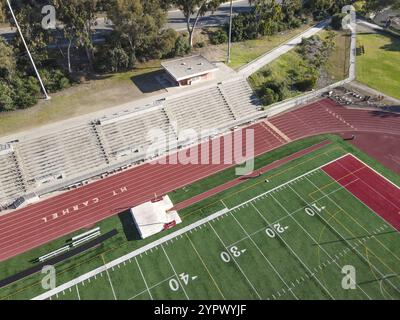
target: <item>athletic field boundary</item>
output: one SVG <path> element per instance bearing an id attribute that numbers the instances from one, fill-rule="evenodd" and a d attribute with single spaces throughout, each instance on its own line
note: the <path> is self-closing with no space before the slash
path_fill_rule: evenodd
<path id="1" fill-rule="evenodd" d="M 78 284 L 110 269 L 147 251 L 163 244 L 194 229 L 218 218 L 236 209 L 238 209 L 254 201 L 288 185 L 295 181 L 303 178 L 319 170 L 323 167 L 339 160 L 351 154 L 349 153 L 346 154 L 326 163 L 303 174 L 267 191 L 252 198 L 232 208 L 225 208 L 191 224 L 176 231 L 125 255 L 118 258 L 82 275 L 40 295 L 31 299 L 32 300 L 44 300 L 49 298 Z"/>

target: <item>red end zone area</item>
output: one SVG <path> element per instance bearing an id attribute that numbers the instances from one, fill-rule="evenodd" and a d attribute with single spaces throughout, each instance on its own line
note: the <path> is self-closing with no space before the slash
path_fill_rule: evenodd
<path id="1" fill-rule="evenodd" d="M 348 155 L 326 166 L 321 169 L 350 192 L 372 210 L 384 219 L 400 232 L 400 188 L 395 185 L 352 155 Z"/>

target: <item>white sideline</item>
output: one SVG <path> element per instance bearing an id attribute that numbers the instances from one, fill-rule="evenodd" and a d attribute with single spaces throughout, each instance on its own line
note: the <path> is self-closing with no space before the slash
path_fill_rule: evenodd
<path id="1" fill-rule="evenodd" d="M 208 216 L 193 223 L 155 241 L 129 253 L 89 272 L 61 285 L 38 296 L 31 299 L 32 300 L 45 300 L 69 288 L 93 277 L 96 275 L 101 273 L 141 254 L 166 242 L 174 238 L 184 234 L 221 216 L 229 212 L 244 206 L 245 205 L 252 202 L 257 199 L 277 190 L 293 182 L 321 169 L 321 168 L 347 156 L 350 153 L 348 153 L 316 168 L 309 171 L 274 188 L 252 198 L 230 209 L 226 208 Z"/>

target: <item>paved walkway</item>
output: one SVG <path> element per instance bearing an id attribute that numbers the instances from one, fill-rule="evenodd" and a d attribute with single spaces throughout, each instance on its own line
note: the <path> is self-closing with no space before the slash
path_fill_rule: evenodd
<path id="1" fill-rule="evenodd" d="M 308 38 L 314 35 L 322 30 L 328 26 L 331 20 L 325 20 L 310 28 L 304 32 L 297 36 L 293 38 L 284 44 L 274 49 L 239 69 L 239 74 L 248 77 L 265 66 L 278 58 L 284 54 L 288 52 L 301 43 L 303 38 Z"/>

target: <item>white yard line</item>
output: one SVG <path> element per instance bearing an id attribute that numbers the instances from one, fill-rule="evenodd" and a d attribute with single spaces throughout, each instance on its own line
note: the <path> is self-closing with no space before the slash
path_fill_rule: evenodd
<path id="1" fill-rule="evenodd" d="M 315 238 L 305 229 L 301 223 L 299 223 L 297 219 L 296 220 L 294 216 L 290 216 L 295 222 L 307 235 L 314 243 L 318 245 L 318 246 L 328 257 L 330 259 L 334 262 L 341 272 L 342 268 L 339 264 L 338 264 L 336 260 L 334 260 L 327 250 L 322 246 L 321 246 Z M 272 196 L 273 198 L 278 204 L 285 212 L 289 212 L 286 208 L 279 200 Z M 308 203 L 306 200 L 291 187 L 289 188 L 301 199 L 305 202 Z M 368 299 L 372 300 L 372 299 L 360 286 L 359 288 L 367 297 Z"/>
<path id="2" fill-rule="evenodd" d="M 173 271 L 174 272 L 178 282 L 184 293 L 188 301 L 189 299 L 190 301 L 188 294 L 187 294 L 185 289 L 181 282 L 179 277 L 169 257 L 163 245 L 161 245 L 161 247 Z"/>
<path id="3" fill-rule="evenodd" d="M 229 209 L 224 209 L 208 216 L 193 223 L 157 240 L 110 262 L 107 263 L 102 266 L 80 276 L 40 295 L 32 299 L 35 300 L 44 300 L 65 290 L 92 277 L 118 265 L 126 261 L 144 253 L 151 249 L 155 248 L 177 237 L 193 230 L 200 226 L 204 225 L 209 222 L 228 213 L 252 202 L 285 186 L 310 174 L 319 170 L 324 166 L 328 165 L 348 155 L 348 154 L 338 157 L 338 158 L 305 173 L 283 184 L 250 199 L 241 204 Z"/>
<path id="4" fill-rule="evenodd" d="M 76 287 L 77 297 L 78 295 L 78 300 L 81 300 L 79 289 L 77 284 L 75 287 Z"/>
<path id="5" fill-rule="evenodd" d="M 262 300 L 261 296 L 260 295 L 254 286 L 238 263 L 235 258 L 232 254 L 230 250 L 228 249 L 223 241 L 219 235 L 210 223 L 209 224 L 209 225 L 216 235 L 221 243 L 224 247 L 227 253 L 228 253 L 232 260 L 236 265 L 242 274 L 250 285 L 253 290 L 256 294 L 259 299 Z"/>
<path id="6" fill-rule="evenodd" d="M 262 251 L 253 239 L 244 228 L 234 215 L 232 212 L 232 216 L 237 223 L 244 232 L 248 237 L 260 253 L 267 262 L 269 266 L 273 269 L 276 274 L 287 288 L 292 294 L 295 298 L 295 299 L 299 300 L 297 296 L 296 296 L 294 292 L 292 292 L 292 288 L 288 285 L 282 276 L 279 272 L 266 256 L 264 254 Z"/>
<path id="7" fill-rule="evenodd" d="M 171 279 L 177 277 L 174 275 L 171 276 L 165 279 L 150 287 L 149 287 L 142 291 L 129 298 L 128 300 L 132 300 L 141 295 L 144 293 L 149 292 L 149 290 L 150 290 L 157 287 L 162 284 Z"/>
<path id="8" fill-rule="evenodd" d="M 106 269 L 107 277 L 108 275 L 108 280 L 110 284 L 115 301 L 116 299 L 117 301 L 117 297 L 112 283 L 108 270 L 109 269 Z"/>
<path id="9" fill-rule="evenodd" d="M 272 225 L 282 221 L 293 216 L 297 213 L 302 211 L 309 205 L 306 205 L 302 207 L 298 209 L 297 209 L 288 215 L 285 216 L 278 219 L 272 223 Z M 343 189 L 349 185 L 353 183 L 353 181 L 343 186 L 339 186 L 338 188 L 323 196 L 315 200 L 315 201 L 319 201 Z M 250 237 L 246 236 L 241 239 L 230 244 L 228 247 L 230 247 L 239 243 L 249 238 Z M 250 236 L 253 236 L 260 232 L 264 231 L 266 229 L 264 228 L 260 228 L 260 229 L 250 234 Z"/>
<path id="10" fill-rule="evenodd" d="M 353 247 L 345 237 L 340 233 L 331 225 L 329 223 L 322 215 L 317 212 L 315 213 L 331 228 L 341 237 L 343 241 L 345 241 L 352 249 Z M 364 255 L 354 248 L 355 252 L 357 252 L 358 256 L 374 269 L 380 274 L 383 279 L 385 275 L 373 264 L 364 257 Z M 334 200 L 328 196 L 328 199 L 334 204 L 341 210 L 345 212 L 341 206 L 337 204 Z M 389 279 L 386 279 L 389 284 L 398 292 L 400 293 L 400 289 L 395 286 Z M 325 193 L 316 186 L 311 180 L 307 179 L 311 184 L 321 192 L 322 192 L 323 195 Z M 366 247 L 367 249 L 373 253 L 373 251 Z"/>
<path id="11" fill-rule="evenodd" d="M 371 189 L 382 197 L 389 203 L 395 207 L 396 209 L 400 209 L 398 206 L 391 201 L 389 200 L 377 190 L 372 186 L 367 183 L 362 179 L 358 177 L 357 176 L 357 172 L 354 173 L 344 166 L 341 163 L 337 162 L 338 165 L 351 174 L 355 175 L 358 179 Z M 353 157 L 356 159 L 361 162 L 364 166 L 364 167 L 356 171 L 360 171 L 365 168 L 368 168 L 376 174 L 384 179 L 392 185 L 398 189 L 400 188 L 382 175 L 380 174 L 372 168 L 367 165 L 363 162 L 358 159 L 359 158 Z"/>
<path id="12" fill-rule="evenodd" d="M 333 295 L 332 295 L 328 289 L 327 289 L 310 269 L 306 264 L 297 254 L 287 243 L 280 234 L 279 232 L 276 232 L 277 237 L 282 241 L 289 250 L 297 259 L 300 263 L 310 274 L 310 276 L 314 278 L 325 291 L 334 301 L 335 299 Z M 271 224 L 268 221 L 253 203 L 254 210 L 255 209 L 263 220 L 269 225 Z"/>
<path id="13" fill-rule="evenodd" d="M 149 288 L 146 280 L 143 273 L 141 268 L 137 259 L 137 257 L 135 257 L 135 260 L 141 275 L 147 290 L 152 301 L 153 299 L 153 297 Z"/>

